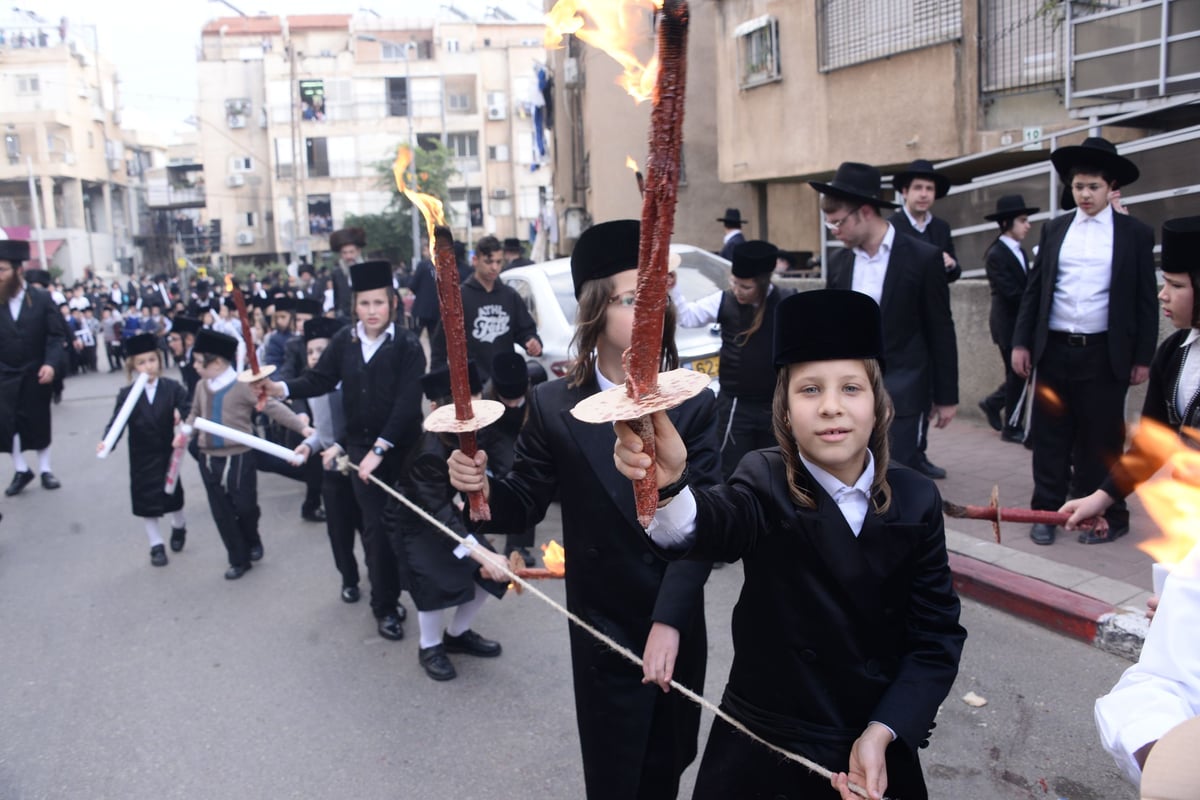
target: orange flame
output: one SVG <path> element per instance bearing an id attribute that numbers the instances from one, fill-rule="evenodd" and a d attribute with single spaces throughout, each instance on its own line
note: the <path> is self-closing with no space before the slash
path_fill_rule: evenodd
<path id="1" fill-rule="evenodd" d="M 657 54 L 644 64 L 632 51 L 636 14 L 662 8 L 662 0 L 559 0 L 546 15 L 546 29 L 544 43 L 547 49 L 560 49 L 564 36 L 573 35 L 606 53 L 623 68 L 623 73 L 617 82 L 639 103 L 651 99 L 658 71 Z"/>
<path id="2" fill-rule="evenodd" d="M 636 173 L 640 171 L 637 163 L 635 159 L 631 156 L 627 156 L 625 166 Z"/>
<path id="3" fill-rule="evenodd" d="M 560 576 L 565 574 L 565 553 L 563 548 L 556 541 L 553 540 L 541 546 L 543 553 L 543 562 L 546 568 L 552 573 Z"/>
<path id="4" fill-rule="evenodd" d="M 227 273 L 224 277 L 225 289 L 227 292 L 232 293 L 234 288 L 233 280 L 232 275 Z"/>
<path id="5" fill-rule="evenodd" d="M 1200 517 L 1200 453 L 1187 447 L 1171 428 L 1150 420 L 1143 420 L 1133 438 L 1134 448 L 1153 458 L 1164 462 L 1172 469 L 1172 477 L 1147 482 L 1136 490 L 1151 517 L 1160 528 L 1161 536 L 1137 545 L 1138 549 L 1147 554 L 1160 563 L 1175 564 L 1181 561 L 1197 543 L 1197 521 Z M 1192 438 L 1200 436 L 1200 431 L 1185 428 L 1185 433 Z"/>
<path id="6" fill-rule="evenodd" d="M 416 191 L 415 187 L 410 188 L 406 185 L 405 176 L 413 158 L 411 149 L 406 145 L 401 144 L 397 150 L 397 155 L 392 167 L 394 180 L 398 190 L 417 207 L 425 221 L 429 237 L 431 257 L 436 258 L 434 251 L 435 236 L 434 231 L 436 225 L 446 225 L 443 204 L 437 197 Z"/>
<path id="7" fill-rule="evenodd" d="M 1054 390 L 1044 384 L 1037 387 L 1036 393 L 1040 402 L 1044 403 L 1048 411 L 1053 414 L 1060 415 L 1065 410 L 1065 405 L 1062 399 Z"/>

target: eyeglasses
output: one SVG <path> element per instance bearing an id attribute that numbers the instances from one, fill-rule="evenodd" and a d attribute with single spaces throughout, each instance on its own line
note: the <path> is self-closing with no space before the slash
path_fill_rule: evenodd
<path id="1" fill-rule="evenodd" d="M 826 220 L 823 223 L 826 229 L 831 232 L 836 232 L 853 216 L 861 209 L 861 205 L 848 212 L 840 219 L 836 221 Z"/>
<path id="2" fill-rule="evenodd" d="M 635 293 L 631 291 L 623 293 L 619 295 L 613 296 L 608 299 L 608 305 L 619 305 L 620 307 L 630 309 L 634 307 L 636 298 Z"/>

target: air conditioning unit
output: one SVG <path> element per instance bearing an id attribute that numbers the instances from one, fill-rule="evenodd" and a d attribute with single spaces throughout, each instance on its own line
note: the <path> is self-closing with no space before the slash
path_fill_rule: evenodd
<path id="1" fill-rule="evenodd" d="M 577 58 L 569 57 L 564 60 L 563 71 L 563 82 L 564 86 L 571 87 L 577 86 L 579 82 L 579 67 Z"/>
<path id="2" fill-rule="evenodd" d="M 232 129 L 240 129 L 246 127 L 246 116 L 234 114 L 227 117 L 227 125 Z"/>
<path id="3" fill-rule="evenodd" d="M 488 106 L 487 115 L 487 120 L 504 120 L 506 117 L 506 110 L 503 106 L 497 105 Z"/>
<path id="4" fill-rule="evenodd" d="M 501 200 L 509 198 L 510 194 L 509 190 L 504 188 L 493 189 L 490 195 L 492 199 Z"/>
<path id="5" fill-rule="evenodd" d="M 244 186 L 245 182 L 245 177 L 241 174 L 235 173 L 227 176 L 226 183 L 227 187 L 234 188 Z"/>
<path id="6" fill-rule="evenodd" d="M 237 245 L 253 245 L 255 240 L 255 235 L 253 231 L 246 230 L 237 232 L 235 239 Z"/>

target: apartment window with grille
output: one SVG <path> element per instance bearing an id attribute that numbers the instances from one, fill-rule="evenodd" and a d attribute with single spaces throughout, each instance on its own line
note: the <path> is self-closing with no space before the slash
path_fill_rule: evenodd
<path id="1" fill-rule="evenodd" d="M 980 7 L 980 87 L 983 92 L 1021 91 L 1063 81 L 1064 76 L 1064 36 L 1056 13 L 1048 13 L 1045 0 L 982 0 Z"/>
<path id="2" fill-rule="evenodd" d="M 247 156 L 236 156 L 231 158 L 230 163 L 230 168 L 231 172 L 252 172 L 254 169 L 253 157 Z"/>
<path id="3" fill-rule="evenodd" d="M 447 96 L 447 107 L 449 111 L 459 113 L 469 113 L 471 110 L 471 99 L 469 94 L 463 93 L 449 93 Z"/>
<path id="4" fill-rule="evenodd" d="M 474 132 L 463 132 L 459 133 L 449 133 L 447 137 L 447 146 L 455 158 L 476 158 L 478 155 L 478 134 Z"/>
<path id="5" fill-rule="evenodd" d="M 330 175 L 328 151 L 328 143 L 325 137 L 319 138 L 309 138 L 305 140 L 306 148 L 306 163 L 309 177 L 326 177 Z"/>
<path id="6" fill-rule="evenodd" d="M 408 115 L 408 91 L 407 78 L 386 78 L 387 90 L 388 112 L 389 116 L 402 117 Z"/>
<path id="7" fill-rule="evenodd" d="M 19 95 L 35 95 L 40 93 L 40 84 L 38 75 L 21 75 L 17 76 L 17 90 Z"/>
<path id="8" fill-rule="evenodd" d="M 816 0 L 819 71 L 826 72 L 962 38 L 962 0 Z"/>
<path id="9" fill-rule="evenodd" d="M 460 52 L 460 42 L 456 39 L 445 39 L 445 45 L 446 51 L 450 53 L 456 53 Z"/>
<path id="10" fill-rule="evenodd" d="M 739 25 L 735 30 L 735 38 L 737 42 L 739 77 L 739 86 L 744 89 L 776 81 L 781 79 L 778 25 L 778 21 L 770 16 L 763 16 Z"/>

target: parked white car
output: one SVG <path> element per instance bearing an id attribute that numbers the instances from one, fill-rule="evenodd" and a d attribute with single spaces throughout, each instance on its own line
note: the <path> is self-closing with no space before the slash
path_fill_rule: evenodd
<path id="1" fill-rule="evenodd" d="M 536 322 L 544 346 L 540 361 L 551 379 L 564 376 L 568 368 L 570 343 L 573 336 L 576 307 L 569 258 L 562 258 L 527 266 L 513 268 L 500 273 L 500 279 L 517 290 L 528 306 Z M 671 253 L 680 257 L 680 263 L 676 271 L 678 285 L 687 299 L 693 301 L 712 293 L 727 288 L 730 272 L 730 263 L 715 254 L 687 244 L 672 244 Z M 721 342 L 719 325 L 691 329 L 677 327 L 676 340 L 681 366 L 703 372 L 713 377 L 712 389 L 716 390 Z"/>

